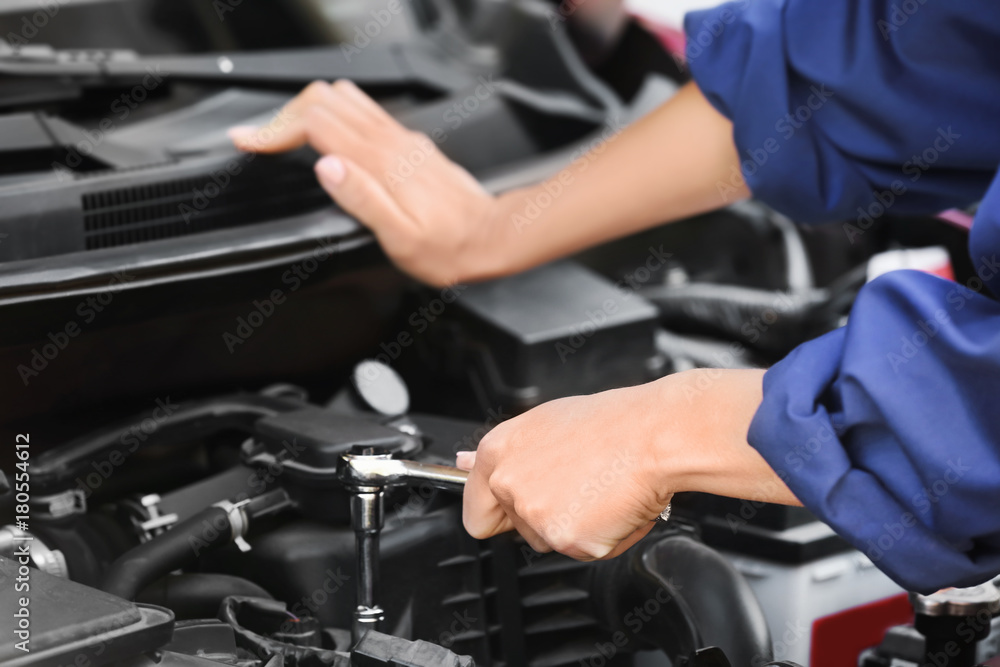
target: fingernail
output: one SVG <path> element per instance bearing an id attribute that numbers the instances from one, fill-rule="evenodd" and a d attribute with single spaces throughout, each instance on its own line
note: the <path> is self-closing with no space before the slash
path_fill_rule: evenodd
<path id="1" fill-rule="evenodd" d="M 474 466 L 475 458 L 475 452 L 456 452 L 456 466 L 461 469 L 468 470 Z"/>
<path id="2" fill-rule="evenodd" d="M 242 126 L 236 126 L 231 128 L 226 132 L 229 138 L 236 143 L 245 143 L 250 141 L 256 136 L 258 129 L 257 127 L 249 125 Z"/>
<path id="3" fill-rule="evenodd" d="M 345 166 L 343 162 L 340 158 L 333 156 L 325 156 L 318 161 L 315 168 L 318 175 L 323 181 L 332 186 L 339 185 L 344 179 L 346 172 Z"/>

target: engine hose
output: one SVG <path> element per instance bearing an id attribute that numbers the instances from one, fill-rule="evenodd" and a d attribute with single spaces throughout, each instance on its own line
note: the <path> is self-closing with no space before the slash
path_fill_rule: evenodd
<path id="1" fill-rule="evenodd" d="M 135 547 L 121 556 L 111 565 L 100 586 L 101 590 L 132 601 L 143 589 L 171 572 L 189 565 L 197 560 L 198 556 L 206 551 L 224 546 L 241 533 L 233 530 L 230 511 L 214 506 L 205 509 L 150 540 Z"/>
<path id="2" fill-rule="evenodd" d="M 827 290 L 815 289 L 804 292 L 782 292 L 707 283 L 692 283 L 678 286 L 657 286 L 641 290 L 640 294 L 654 303 L 658 308 L 665 324 L 723 336 L 733 340 L 747 340 L 749 332 L 752 336 L 752 346 L 766 353 L 785 354 L 819 329 L 819 333 L 827 323 L 817 322 L 816 312 L 831 298 Z"/>
<path id="3" fill-rule="evenodd" d="M 661 648 L 674 665 L 682 664 L 702 648 L 712 646 L 721 648 L 734 666 L 757 665 L 772 659 L 771 639 L 764 614 L 750 586 L 722 555 L 689 535 L 667 527 L 662 538 L 649 538 L 623 556 L 597 565 L 594 575 L 595 608 L 601 610 L 607 627 L 643 644 Z"/>
<path id="4" fill-rule="evenodd" d="M 226 597 L 237 596 L 271 599 L 271 595 L 259 585 L 240 577 L 216 573 L 187 573 L 175 575 L 169 575 L 144 588 L 136 598 L 137 602 L 165 607 L 173 611 L 178 620 L 213 618 L 218 614 L 221 604 Z"/>
<path id="5" fill-rule="evenodd" d="M 93 463 L 100 459 L 106 460 L 116 451 L 123 459 L 131 455 L 138 446 L 167 445 L 191 440 L 227 430 L 235 430 L 249 433 L 258 419 L 301 408 L 303 404 L 291 399 L 259 394 L 239 394 L 173 406 L 168 400 L 148 414 L 140 415 L 88 434 L 47 451 L 33 462 L 32 482 L 34 491 L 54 493 L 76 486 L 76 478 L 89 472 Z"/>

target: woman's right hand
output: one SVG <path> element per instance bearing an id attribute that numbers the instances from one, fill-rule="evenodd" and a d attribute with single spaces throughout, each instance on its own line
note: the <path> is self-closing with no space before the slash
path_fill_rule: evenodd
<path id="1" fill-rule="evenodd" d="M 497 199 L 484 190 L 469 173 L 443 155 L 428 136 L 405 128 L 349 80 L 342 80 L 335 83 L 314 82 L 284 108 L 267 127 L 234 127 L 229 134 L 239 149 L 250 152 L 273 153 L 294 149 L 308 143 L 323 156 L 315 166 L 321 185 L 342 208 L 372 230 L 387 254 L 402 270 L 431 285 L 444 286 L 467 280 L 494 277 L 506 273 L 502 222 Z"/>

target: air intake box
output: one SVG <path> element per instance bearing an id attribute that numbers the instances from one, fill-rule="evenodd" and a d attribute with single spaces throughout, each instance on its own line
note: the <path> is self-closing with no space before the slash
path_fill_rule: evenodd
<path id="1" fill-rule="evenodd" d="M 453 288 L 459 294 L 452 305 L 446 305 L 426 337 L 416 336 L 421 343 L 427 340 L 424 362 L 429 369 L 447 369 L 451 382 L 468 379 L 482 408 L 520 412 L 552 399 L 642 383 L 660 376 L 665 362 L 654 343 L 659 311 L 624 283 L 618 285 L 572 261 L 562 261 L 508 278 Z M 424 307 L 433 315 L 433 302 Z"/>
<path id="2" fill-rule="evenodd" d="M 170 641 L 174 626 L 174 614 L 165 609 L 148 605 L 139 605 L 74 582 L 21 566 L 16 561 L 0 557 L 0 609 L 5 627 L 12 629 L 0 638 L 0 663 L 8 667 L 48 667 L 56 665 L 103 665 L 159 648 Z"/>

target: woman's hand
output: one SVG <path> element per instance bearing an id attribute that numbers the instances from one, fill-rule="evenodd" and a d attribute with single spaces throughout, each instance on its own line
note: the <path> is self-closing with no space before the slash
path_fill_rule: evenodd
<path id="1" fill-rule="evenodd" d="M 491 277 L 502 273 L 504 260 L 498 239 L 500 228 L 495 198 L 485 191 L 470 174 L 441 154 L 432 140 L 425 135 L 407 129 L 352 83 L 343 79 L 333 84 L 314 82 L 284 108 L 269 126 L 232 128 L 229 135 L 241 150 L 273 154 L 309 144 L 324 156 L 315 167 L 320 183 L 341 207 L 371 229 L 390 258 L 402 269 L 428 284 L 443 286 L 470 279 Z"/>
<path id="2" fill-rule="evenodd" d="M 733 143 L 732 126 L 691 82 L 659 109 L 622 130 L 612 122 L 587 141 L 591 148 L 545 182 L 491 196 L 465 170 L 448 160 L 428 137 L 404 128 L 358 88 L 346 80 L 331 84 L 315 82 L 285 107 L 267 128 L 233 128 L 230 136 L 242 150 L 270 153 L 293 149 L 308 143 L 325 156 L 315 167 L 324 189 L 347 211 L 372 230 L 393 262 L 416 278 L 438 286 L 503 276 L 534 267 L 614 238 L 727 205 L 750 194 L 739 174 L 739 155 Z"/>
<path id="3" fill-rule="evenodd" d="M 536 551 L 556 551 L 581 560 L 611 558 L 623 552 L 649 532 L 656 518 L 677 491 L 699 491 L 763 501 L 798 504 L 791 492 L 745 439 L 749 425 L 762 397 L 762 371 L 699 370 L 673 375 L 645 385 L 552 401 L 497 426 L 482 440 L 476 453 L 459 453 L 458 466 L 471 471 L 464 493 L 464 524 L 471 535 L 483 539 L 515 528 Z"/>

